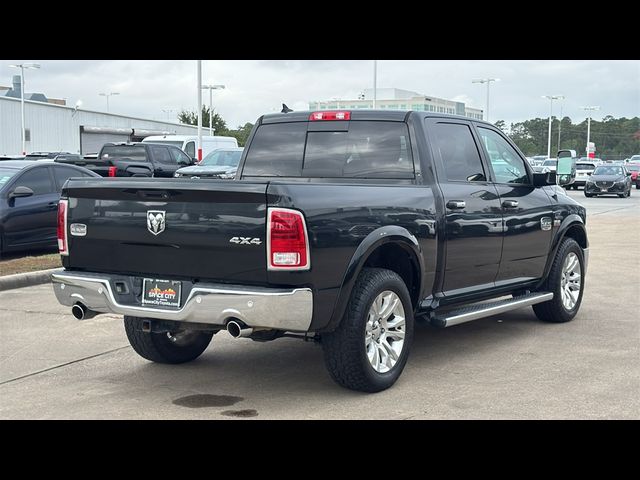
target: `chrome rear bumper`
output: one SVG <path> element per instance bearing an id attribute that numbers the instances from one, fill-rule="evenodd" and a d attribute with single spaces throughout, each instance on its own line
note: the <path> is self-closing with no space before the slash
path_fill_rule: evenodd
<path id="1" fill-rule="evenodd" d="M 118 303 L 112 289 L 109 275 L 83 272 L 69 272 L 62 270 L 52 274 L 52 281 L 55 294 L 61 305 L 72 306 L 79 302 L 92 311 L 103 313 L 111 313 L 172 321 L 210 324 L 222 328 L 229 319 L 239 319 L 248 326 L 300 332 L 307 332 L 311 323 L 313 308 L 313 294 L 310 288 L 282 289 L 220 284 L 209 284 L 203 283 L 193 287 L 182 307 L 178 309 L 166 309 Z"/>

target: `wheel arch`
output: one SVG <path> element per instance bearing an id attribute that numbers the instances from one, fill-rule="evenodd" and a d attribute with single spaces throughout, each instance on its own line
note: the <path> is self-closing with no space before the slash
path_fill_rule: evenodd
<path id="1" fill-rule="evenodd" d="M 354 253 L 345 272 L 336 302 L 334 306 L 330 320 L 323 330 L 332 330 L 336 328 L 343 316 L 356 281 L 363 268 L 371 267 L 384 268 L 394 271 L 403 279 L 409 291 L 414 311 L 418 304 L 423 281 L 424 263 L 420 247 L 416 237 L 403 227 L 395 226 L 385 226 L 377 229 L 370 233 L 360 244 Z"/>
<path id="2" fill-rule="evenodd" d="M 579 215 L 575 214 L 571 214 L 564 219 L 554 237 L 551 246 L 545 267 L 544 273 L 540 282 L 541 286 L 547 278 L 560 245 L 565 238 L 573 238 L 583 250 L 588 248 L 588 240 L 585 223 Z"/>

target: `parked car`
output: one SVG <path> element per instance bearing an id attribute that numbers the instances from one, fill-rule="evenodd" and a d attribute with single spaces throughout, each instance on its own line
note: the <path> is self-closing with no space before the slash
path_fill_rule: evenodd
<path id="1" fill-rule="evenodd" d="M 196 165 L 178 169 L 174 176 L 177 177 L 203 178 L 234 179 L 243 150 L 242 146 L 236 148 L 229 148 L 219 149 L 212 152 Z"/>
<path id="2" fill-rule="evenodd" d="M 571 186 L 577 190 L 580 186 L 584 187 L 589 177 L 594 171 L 598 164 L 594 162 L 590 161 L 581 161 L 576 162 L 576 168 L 577 172 L 575 181 Z"/>
<path id="3" fill-rule="evenodd" d="M 629 163 L 625 165 L 625 167 L 631 174 L 631 178 L 632 184 L 635 184 L 636 188 L 636 189 L 640 189 L 640 163 Z"/>
<path id="4" fill-rule="evenodd" d="M 0 161 L 11 160 L 24 160 L 26 156 L 22 155 L 0 155 Z"/>
<path id="5" fill-rule="evenodd" d="M 132 179 L 129 183 L 69 180 L 60 203 L 60 249 L 65 270 L 52 276 L 55 295 L 80 320 L 105 311 L 123 315 L 126 335 L 137 354 L 161 364 L 190 362 L 205 351 L 214 334 L 226 329 L 231 336 L 266 341 L 286 336 L 320 341 L 329 373 L 339 385 L 371 393 L 390 387 L 401 374 L 408 357 L 416 316 L 445 327 L 531 305 L 541 321 L 566 322 L 574 318 L 580 309 L 588 254 L 585 208 L 566 195 L 550 195 L 555 175 L 532 173 L 526 160 L 512 141 L 490 123 L 425 112 L 356 110 L 269 114 L 257 120 L 238 168 L 238 181 L 183 182 L 177 179 Z M 560 181 L 572 182 L 571 165 L 559 158 Z M 74 235 L 69 225 L 80 226 L 83 236 Z M 493 162 L 511 166 L 495 172 Z M 489 159 L 487 149 L 498 153 Z"/>
<path id="6" fill-rule="evenodd" d="M 24 158 L 24 160 L 51 160 L 55 159 L 58 155 L 74 155 L 69 152 L 62 152 L 58 151 L 56 152 L 34 152 L 27 154 Z"/>
<path id="7" fill-rule="evenodd" d="M 195 161 L 197 161 L 197 151 L 198 137 L 191 135 L 164 135 L 162 136 L 150 136 L 143 139 L 142 143 L 151 143 L 169 145 L 175 146 L 181 149 Z M 235 137 L 219 136 L 202 136 L 202 159 L 214 150 L 221 148 L 234 148 L 239 146 Z"/>
<path id="8" fill-rule="evenodd" d="M 624 161 L 631 163 L 640 163 L 640 155 L 633 155 Z"/>
<path id="9" fill-rule="evenodd" d="M 606 165 L 597 166 L 586 182 L 584 190 L 584 196 L 589 197 L 611 194 L 616 194 L 622 198 L 631 196 L 631 173 L 626 170 L 624 166 L 616 165 Z"/>
<path id="10" fill-rule="evenodd" d="M 536 173 L 547 173 L 551 172 L 551 170 L 548 166 L 544 166 L 541 165 L 537 166 L 533 166 L 531 167 L 533 172 Z"/>
<path id="11" fill-rule="evenodd" d="M 61 162 L 85 167 L 104 177 L 173 177 L 177 169 L 192 164 L 192 159 L 184 152 L 175 146 L 147 143 L 106 143 L 101 149 L 96 159 L 73 159 L 61 160 Z"/>
<path id="12" fill-rule="evenodd" d="M 556 170 L 557 163 L 557 159 L 546 159 L 548 160 L 544 160 L 542 164 L 543 167 L 547 167 L 551 172 L 555 172 Z"/>
<path id="13" fill-rule="evenodd" d="M 15 161 L 8 161 L 0 163 L 0 256 L 5 252 L 49 247 L 54 248 L 57 244 L 57 216 L 58 202 L 63 185 L 70 178 L 90 178 L 99 176 L 84 168 L 63 165 L 51 162 Z"/>

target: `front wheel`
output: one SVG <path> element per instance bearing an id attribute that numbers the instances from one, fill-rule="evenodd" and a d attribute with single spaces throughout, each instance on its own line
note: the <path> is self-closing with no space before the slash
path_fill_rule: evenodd
<path id="1" fill-rule="evenodd" d="M 538 318 L 543 321 L 555 323 L 567 322 L 573 319 L 580 308 L 584 286 L 584 257 L 582 249 L 573 238 L 565 238 L 560 245 L 557 252 L 545 284 L 542 290 L 554 293 L 554 299 L 533 306 L 533 310 Z"/>
<path id="2" fill-rule="evenodd" d="M 326 366 L 332 378 L 339 384 L 347 388 L 367 392 L 378 392 L 391 387 L 399 377 L 406 363 L 413 336 L 414 321 L 412 303 L 405 283 L 397 273 L 389 270 L 377 268 L 366 268 L 360 274 L 352 292 L 345 315 L 337 329 L 330 333 L 322 335 L 321 339 Z"/>
<path id="3" fill-rule="evenodd" d="M 182 329 L 169 332 L 144 332 L 142 326 L 144 319 L 139 317 L 125 316 L 124 321 L 125 330 L 131 346 L 140 356 L 148 360 L 159 363 L 176 364 L 192 361 L 201 355 L 208 346 L 213 336 L 213 332 L 186 329 Z"/>

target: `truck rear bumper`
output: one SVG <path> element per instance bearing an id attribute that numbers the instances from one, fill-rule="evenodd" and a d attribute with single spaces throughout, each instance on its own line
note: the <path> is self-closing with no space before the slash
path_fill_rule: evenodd
<path id="1" fill-rule="evenodd" d="M 113 313 L 140 317 L 191 323 L 204 323 L 223 328 L 228 320 L 237 319 L 249 326 L 299 332 L 307 332 L 311 323 L 313 310 L 313 295 L 310 288 L 285 289 L 241 286 L 236 285 L 200 283 L 192 288 L 182 307 L 173 309 L 121 304 L 116 300 L 109 275 L 84 272 L 71 272 L 62 270 L 52 274 L 53 289 L 58 300 L 62 305 L 71 306 L 81 302 L 88 310 L 100 313 Z"/>

